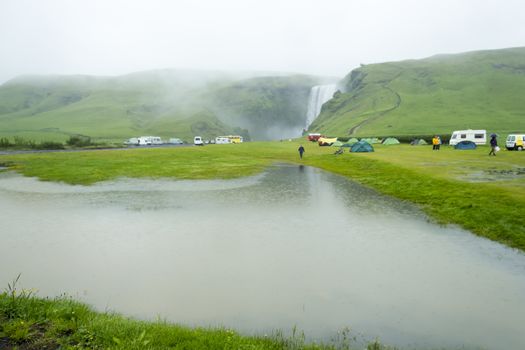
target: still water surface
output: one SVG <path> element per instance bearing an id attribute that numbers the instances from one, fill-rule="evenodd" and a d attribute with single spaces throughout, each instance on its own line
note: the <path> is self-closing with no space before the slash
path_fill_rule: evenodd
<path id="1" fill-rule="evenodd" d="M 236 180 L 188 181 L 123 179 L 87 187 L 37 181 L 8 172 L 0 172 L 0 282 L 3 287 L 21 272 L 23 288 L 38 288 L 40 296 L 53 296 L 67 293 L 102 310 L 111 310 L 146 319 L 162 318 L 187 325 L 226 326 L 250 334 L 268 334 L 277 329 L 289 330 L 294 326 L 304 331 L 309 339 L 328 340 L 348 326 L 359 339 L 369 340 L 378 338 L 384 343 L 407 347 L 431 347 L 505 349 L 525 349 L 525 255 L 456 228 L 436 226 L 411 205 L 377 194 L 343 178 L 310 167 L 277 166 L 258 176 Z"/>

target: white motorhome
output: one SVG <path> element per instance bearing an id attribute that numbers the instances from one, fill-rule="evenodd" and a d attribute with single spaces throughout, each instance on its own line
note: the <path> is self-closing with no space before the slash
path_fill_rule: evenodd
<path id="1" fill-rule="evenodd" d="M 194 145 L 201 146 L 205 145 L 204 144 L 204 143 L 201 136 L 195 136 L 194 139 Z"/>
<path id="2" fill-rule="evenodd" d="M 485 145 L 487 141 L 486 136 L 486 130 L 474 130 L 468 129 L 470 130 L 462 130 L 454 131 L 451 136 L 449 143 L 451 145 L 455 145 L 462 141 L 471 141 L 478 145 Z"/>
<path id="3" fill-rule="evenodd" d="M 161 137 L 155 136 L 142 136 L 138 138 L 138 145 L 162 145 L 163 143 Z"/>
<path id="4" fill-rule="evenodd" d="M 138 138 L 138 145 L 151 145 L 152 143 L 152 142 L 149 136 L 142 136 Z"/>

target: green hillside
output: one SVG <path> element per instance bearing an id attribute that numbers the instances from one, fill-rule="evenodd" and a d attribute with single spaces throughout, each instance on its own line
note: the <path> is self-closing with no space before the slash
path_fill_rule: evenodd
<path id="1" fill-rule="evenodd" d="M 340 84 L 344 93 L 338 93 L 334 98 L 324 105 L 320 115 L 310 127 L 310 131 L 317 131 L 332 135 L 383 136 L 393 135 L 448 134 L 457 129 L 486 129 L 503 135 L 515 131 L 525 131 L 525 47 L 499 50 L 482 51 L 451 55 L 438 55 L 426 59 L 365 65 L 352 71 Z"/>
<path id="2" fill-rule="evenodd" d="M 252 74 L 232 74 L 220 72 L 162 70 L 137 73 L 119 77 L 61 76 L 30 76 L 16 78 L 0 86 L 0 137 L 22 137 L 35 140 L 65 140 L 74 134 L 86 135 L 95 139 L 116 141 L 147 134 L 159 135 L 165 138 L 174 137 L 191 140 L 196 133 L 208 139 L 223 134 L 238 134 L 255 139 L 265 139 L 278 138 L 270 132 L 273 127 L 280 130 L 292 127 L 299 131 L 304 124 L 305 108 L 310 88 L 318 82 L 318 78 L 303 76 L 257 77 Z"/>

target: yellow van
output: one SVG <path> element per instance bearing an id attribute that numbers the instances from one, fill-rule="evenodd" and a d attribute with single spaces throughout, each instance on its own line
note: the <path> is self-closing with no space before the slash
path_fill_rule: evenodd
<path id="1" fill-rule="evenodd" d="M 509 134 L 506 140 L 506 146 L 507 150 L 516 150 L 521 151 L 524 149 L 525 145 L 525 134 Z"/>

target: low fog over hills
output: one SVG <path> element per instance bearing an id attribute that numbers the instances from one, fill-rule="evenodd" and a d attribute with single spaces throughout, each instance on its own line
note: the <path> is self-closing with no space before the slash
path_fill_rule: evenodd
<path id="1" fill-rule="evenodd" d="M 153 134 L 165 137 L 177 137 L 189 140 L 196 134 L 209 138 L 225 134 L 241 134 L 248 139 L 263 140 L 293 137 L 299 136 L 305 125 L 307 103 L 311 86 L 331 79 L 302 75 L 295 75 L 241 72 L 226 72 L 175 70 L 155 70 L 113 77 L 71 76 L 24 76 L 13 79 L 0 86 L 0 135 L 45 139 L 64 139 L 74 134 L 86 135 L 90 137 L 115 140 L 146 134 Z"/>

